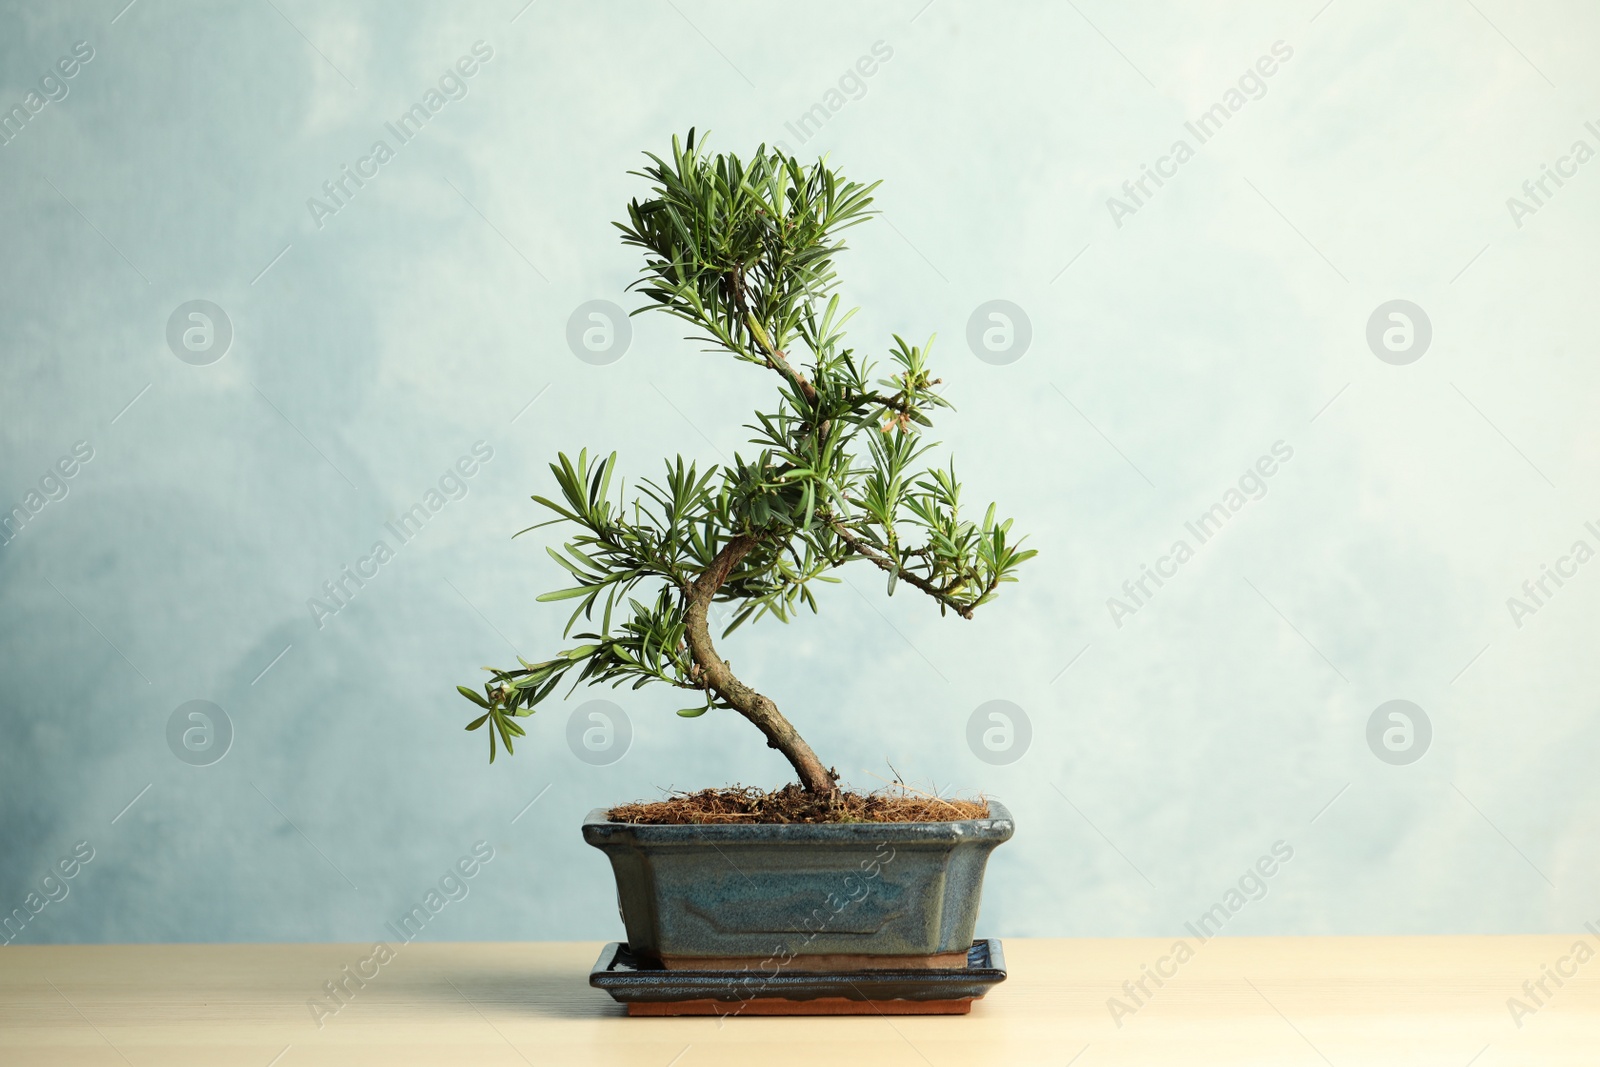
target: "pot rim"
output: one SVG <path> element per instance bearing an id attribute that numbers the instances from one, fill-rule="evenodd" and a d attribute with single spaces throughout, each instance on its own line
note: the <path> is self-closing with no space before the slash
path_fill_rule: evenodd
<path id="1" fill-rule="evenodd" d="M 593 845 L 626 842 L 643 844 L 742 843 L 794 843 L 839 844 L 884 841 L 937 843 L 967 840 L 1001 843 L 1014 835 L 1014 821 L 1007 807 L 991 798 L 988 818 L 932 822 L 788 823 L 655 824 L 612 822 L 606 817 L 607 808 L 595 808 L 588 813 L 581 827 L 585 841 Z"/>

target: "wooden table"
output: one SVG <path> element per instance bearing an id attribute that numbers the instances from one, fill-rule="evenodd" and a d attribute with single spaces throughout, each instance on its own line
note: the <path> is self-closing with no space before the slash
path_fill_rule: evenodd
<path id="1" fill-rule="evenodd" d="M 131 1065 L 135 1067 L 467 1064 L 476 1067 L 560 1064 L 694 1067 L 726 1065 L 1063 1065 L 1421 1065 L 1492 1067 L 1600 1063 L 1600 959 L 1571 957 L 1575 941 L 1600 950 L 1600 936 L 1571 936 L 1188 939 L 1194 955 L 1180 964 L 1170 956 L 1173 939 L 1007 940 L 1004 946 L 1011 977 L 964 1017 L 626 1018 L 621 1007 L 585 981 L 600 943 L 401 944 L 387 963 L 370 962 L 371 945 L 191 945 L 0 947 L 0 1063 L 7 1065 Z M 334 1013 L 323 989 L 347 967 L 375 974 Z M 1172 974 L 1159 989 L 1149 977 L 1136 1001 L 1122 986 L 1145 976 L 1144 967 Z M 1543 974 L 1546 966 L 1572 972 L 1559 987 Z M 1531 1009 L 1514 1021 L 1507 999 L 1515 997 Z M 1115 1021 L 1107 1001 L 1115 995 L 1127 1010 Z"/>

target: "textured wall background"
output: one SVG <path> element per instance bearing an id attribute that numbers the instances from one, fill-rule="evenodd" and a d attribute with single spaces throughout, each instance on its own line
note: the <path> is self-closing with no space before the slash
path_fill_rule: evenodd
<path id="1" fill-rule="evenodd" d="M 621 303 L 638 261 L 609 225 L 642 184 L 624 172 L 693 124 L 740 153 L 773 139 L 883 182 L 880 219 L 854 232 L 841 268 L 861 347 L 929 335 L 957 412 L 939 426 L 975 501 L 1001 500 L 1042 553 L 997 605 L 965 624 L 852 568 L 815 618 L 741 631 L 727 653 L 856 785 L 889 774 L 1003 797 L 1020 831 L 994 858 L 981 927 L 998 935 L 1176 934 L 1280 840 L 1294 852 L 1227 932 L 1555 932 L 1600 919 L 1594 661 L 1600 570 L 1574 543 L 1600 550 L 1593 313 L 1600 136 L 1595 10 L 1575 3 L 1112 5 L 634 3 L 623 5 L 180 4 L 7 5 L 0 32 L 0 108 L 22 107 L 0 151 L 2 397 L 0 507 L 24 509 L 0 551 L 0 912 L 47 899 L 18 941 L 371 940 L 482 840 L 495 856 L 426 929 L 428 938 L 604 938 L 619 931 L 606 864 L 577 834 L 586 809 L 672 787 L 782 782 L 786 769 L 750 728 L 717 715 L 682 721 L 671 692 L 580 692 L 534 716 L 520 754 L 491 768 L 453 688 L 486 664 L 553 650 L 565 612 L 531 602 L 562 579 L 528 526 L 556 449 L 618 449 L 635 477 L 677 451 L 709 464 L 742 447 L 744 414 L 773 390 L 769 375 L 695 353 L 668 319 L 639 318 L 620 360 L 596 365 L 568 348 L 568 318 L 588 300 Z M 567 744 L 569 716 L 594 697 L 614 699 L 632 726 L 622 758 L 597 767 Z M 1023 709 L 1032 739 L 984 763 L 966 741 L 974 709 L 998 699 Z M 973 313 L 996 298 L 1020 307 L 1032 341 L 999 354 L 967 343 Z M 394 555 L 332 615 L 307 604 L 382 538 Z M 1369 719 L 1391 699 L 1415 702 L 1411 748 L 1369 747 Z M 214 334 L 168 344 L 169 319 L 190 300 L 212 301 Z M 1278 441 L 1293 451 L 1250 501 L 1227 493 Z M 1369 344 L 1369 318 L 1392 299 L 1414 303 L 1390 344 Z M 1202 545 L 1184 524 L 1235 501 L 1221 532 Z M 404 144 L 385 126 L 421 101 L 428 121 Z M 1136 602 L 1122 590 L 1148 564 L 1171 576 Z M 69 881 L 43 881 L 80 841 L 93 851 Z M 427 522 L 404 544 L 386 527 L 421 502 Z M 335 200 L 322 191 L 348 165 L 371 175 Z M 1160 562 L 1180 538 L 1196 550 L 1182 566 Z M 393 158 L 362 164 L 382 138 Z"/>

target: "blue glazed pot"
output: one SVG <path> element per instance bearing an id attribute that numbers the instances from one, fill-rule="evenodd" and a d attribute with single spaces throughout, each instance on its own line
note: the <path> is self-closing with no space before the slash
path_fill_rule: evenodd
<path id="1" fill-rule="evenodd" d="M 918 957 L 967 952 L 973 943 L 983 876 L 990 851 L 1013 835 L 1014 825 L 1007 808 L 991 800 L 988 818 L 947 822 L 893 823 L 654 825 L 609 822 L 604 809 L 592 810 L 582 827 L 585 841 L 606 853 L 614 870 L 629 949 L 644 957 L 727 959 L 829 955 Z"/>

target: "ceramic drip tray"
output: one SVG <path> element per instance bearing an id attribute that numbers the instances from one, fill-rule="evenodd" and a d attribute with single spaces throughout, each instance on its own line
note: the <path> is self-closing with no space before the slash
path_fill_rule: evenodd
<path id="1" fill-rule="evenodd" d="M 999 939 L 974 940 L 964 968 L 818 972 L 782 968 L 776 964 L 744 970 L 669 970 L 635 956 L 623 942 L 606 945 L 590 974 L 590 985 L 606 990 L 617 1001 L 627 1004 L 630 1015 L 722 1015 L 965 1014 L 973 1002 L 1007 977 Z"/>

